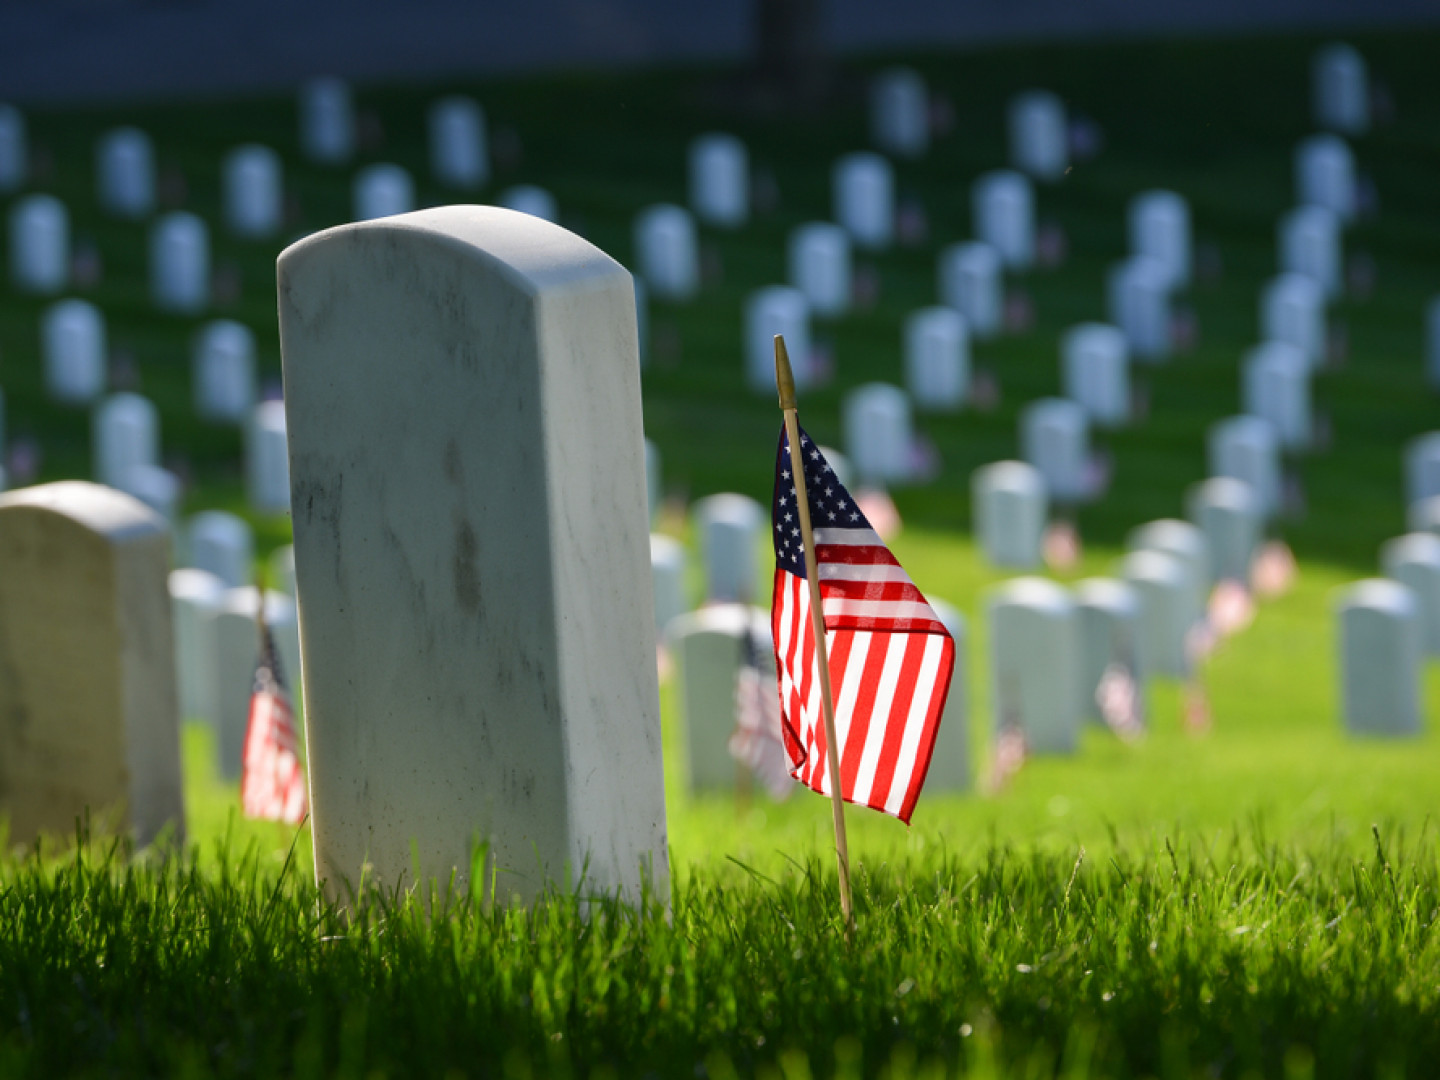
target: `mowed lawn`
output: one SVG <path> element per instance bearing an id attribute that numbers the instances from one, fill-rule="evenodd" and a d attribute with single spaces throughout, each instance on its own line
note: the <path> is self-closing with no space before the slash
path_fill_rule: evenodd
<path id="1" fill-rule="evenodd" d="M 870 379 L 900 380 L 900 320 L 933 299 L 938 248 L 969 235 L 969 180 L 1004 161 L 1003 104 L 1014 91 L 1046 85 L 1104 130 L 1103 153 L 1037 196 L 1041 219 L 1065 230 L 1068 261 L 1013 281 L 1034 302 L 1035 328 L 975 350 L 1003 387 L 995 411 L 918 418 L 943 463 L 934 484 L 893 493 L 905 525 L 893 548 L 920 586 L 964 611 L 974 790 L 923 795 L 910 828 L 860 809 L 848 812 L 860 918 L 848 944 L 839 919 L 828 804 L 803 790 L 784 803 L 686 793 L 674 685 L 662 687 L 672 868 L 668 891 L 640 910 L 559 897 L 531 913 L 494 911 L 475 901 L 372 896 L 343 916 L 311 890 L 308 832 L 237 820 L 238 789 L 215 780 L 207 731 L 186 728 L 188 857 L 130 856 L 99 837 L 77 857 L 11 858 L 0 865 L 0 1071 L 27 1074 L 615 1076 L 1428 1076 L 1440 1059 L 1440 879 L 1435 836 L 1440 685 L 1426 672 L 1427 732 L 1399 743 L 1346 739 L 1338 721 L 1333 594 L 1375 569 L 1378 544 L 1405 529 L 1399 457 L 1406 438 L 1440 425 L 1423 373 L 1422 307 L 1440 288 L 1440 99 L 1433 32 L 1355 37 L 1394 104 L 1394 120 L 1356 143 L 1357 161 L 1378 192 L 1379 214 L 1346 232 L 1347 251 L 1373 259 L 1376 289 L 1331 309 L 1348 342 L 1343 363 L 1319 375 L 1314 394 L 1333 431 L 1332 447 L 1294 462 L 1309 509 L 1274 528 L 1300 556 L 1298 583 L 1204 665 L 1214 727 L 1202 737 L 1182 731 L 1180 686 L 1153 686 L 1148 736 L 1128 746 L 1091 729 L 1073 758 L 1033 759 L 1000 791 L 981 791 L 990 756 L 984 594 L 1005 576 L 982 564 L 970 543 L 969 471 L 1015 452 L 1018 407 L 1059 387 L 1057 337 L 1068 324 L 1103 317 L 1103 269 L 1124 252 L 1124 204 L 1139 189 L 1170 186 L 1191 198 L 1197 242 L 1219 259 L 1185 299 L 1200 326 L 1197 346 L 1164 367 L 1138 370 L 1151 404 L 1145 423 L 1094 439 L 1116 462 L 1112 493 L 1077 517 L 1086 552 L 1073 577 L 1110 572 L 1129 528 L 1182 511 L 1184 487 L 1205 476 L 1204 429 L 1238 409 L 1238 360 L 1257 335 L 1257 291 L 1274 269 L 1274 222 L 1291 202 L 1290 153 L 1307 124 L 1309 39 L 1031 48 L 910 57 L 951 105 L 955 125 L 924 162 L 898 166 L 901 195 L 925 206 L 928 242 L 866 260 L 881 285 L 875 306 L 817 329 L 836 360 L 836 382 L 800 403 L 810 432 L 837 446 L 842 393 Z M 456 201 L 427 178 L 422 109 L 444 90 L 467 89 L 485 104 L 499 152 L 489 197 L 512 182 L 540 182 L 556 193 L 564 222 L 627 262 L 633 213 L 655 200 L 684 201 L 684 147 L 693 134 L 717 128 L 742 134 L 780 199 L 739 234 L 703 233 L 708 285 L 693 305 L 654 307 L 645 384 L 646 432 L 663 451 L 668 528 L 685 535 L 684 501 L 725 489 L 767 499 L 778 411 L 743 388 L 740 309 L 748 290 L 784 279 L 784 237 L 795 224 L 829 216 L 829 163 L 866 143 L 862 75 L 879 63 L 843 68 L 832 107 L 815 114 L 750 109 L 727 71 L 560 77 L 426 88 L 360 88 L 369 142 L 362 161 L 394 160 L 414 170 L 422 202 Z M 166 458 L 194 482 L 185 509 L 242 508 L 238 433 L 200 425 L 189 410 L 188 345 L 199 323 L 150 312 L 143 226 L 106 220 L 93 204 L 92 140 L 109 125 L 134 121 L 155 135 L 168 200 L 219 222 L 219 156 L 240 141 L 266 141 L 285 155 L 296 233 L 347 219 L 350 172 L 301 164 L 289 100 L 32 112 L 31 134 L 48 166 L 35 186 L 66 198 L 77 238 L 100 251 L 106 276 L 91 290 L 136 386 L 160 405 Z M 0 367 L 10 432 L 42 446 L 42 479 L 88 474 L 88 417 L 44 401 L 38 355 L 39 300 L 6 295 L 0 303 Z M 279 246 L 235 241 L 215 226 L 211 243 L 237 293 L 216 309 L 255 328 L 266 374 L 279 378 L 272 263 Z M 254 519 L 264 552 L 289 537 L 285 519 Z"/>

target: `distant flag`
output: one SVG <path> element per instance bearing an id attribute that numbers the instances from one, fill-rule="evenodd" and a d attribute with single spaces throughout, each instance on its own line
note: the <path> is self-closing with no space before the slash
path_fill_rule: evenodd
<path id="1" fill-rule="evenodd" d="M 1129 665 L 1116 662 L 1108 665 L 1102 674 L 1095 693 L 1096 702 L 1105 723 L 1123 741 L 1133 741 L 1144 734 L 1144 722 L 1141 710 L 1139 689 Z"/>
<path id="2" fill-rule="evenodd" d="M 728 743 L 729 752 L 736 760 L 749 767 L 776 801 L 787 798 L 794 788 L 784 744 L 776 682 L 770 673 L 762 670 L 753 635 L 747 628 L 741 639 L 741 659 L 736 682 L 736 729 Z"/>
<path id="3" fill-rule="evenodd" d="M 293 825 L 301 822 L 307 814 L 306 776 L 297 755 L 297 741 L 292 705 L 283 681 L 278 655 L 270 629 L 264 622 L 262 609 L 260 621 L 261 648 L 250 706 L 245 740 L 241 789 L 243 814 L 248 817 L 274 820 Z"/>
<path id="4" fill-rule="evenodd" d="M 887 548 L 812 440 L 800 431 L 800 444 L 818 569 L 833 698 L 841 797 L 890 814 L 908 823 L 927 772 L 953 669 L 955 645 L 939 618 Z M 808 583 L 788 436 L 782 428 L 777 456 L 773 509 L 776 566 L 772 617 L 784 736 L 792 776 L 821 794 L 832 793 Z"/>
<path id="5" fill-rule="evenodd" d="M 985 787 L 991 793 L 998 793 L 1023 766 L 1028 756 L 1028 745 L 1024 732 L 1019 704 L 1019 689 L 1013 680 L 1005 680 L 996 691 L 1000 696 L 998 707 L 1000 718 L 997 731 L 991 770 Z"/>

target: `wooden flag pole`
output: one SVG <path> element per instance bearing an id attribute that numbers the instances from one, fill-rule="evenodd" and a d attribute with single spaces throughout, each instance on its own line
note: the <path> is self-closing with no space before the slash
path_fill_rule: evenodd
<path id="1" fill-rule="evenodd" d="M 788 439 L 809 588 L 812 628 L 815 644 L 827 746 L 827 764 L 830 781 L 842 913 L 845 920 L 847 937 L 854 933 L 855 925 L 849 875 L 848 843 L 844 815 L 844 806 L 821 592 L 804 472 L 794 380 L 783 336 L 774 336 L 776 376 L 779 398 Z"/>

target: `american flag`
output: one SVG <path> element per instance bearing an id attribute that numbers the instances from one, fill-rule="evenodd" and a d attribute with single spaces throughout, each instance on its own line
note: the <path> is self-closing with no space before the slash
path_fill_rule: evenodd
<path id="1" fill-rule="evenodd" d="M 306 777 L 297 755 L 297 741 L 291 700 L 283 682 L 278 655 L 270 628 L 261 622 L 261 648 L 250 706 L 244 750 L 241 790 L 243 814 L 248 817 L 274 820 L 291 825 L 301 823 L 307 812 Z"/>
<path id="2" fill-rule="evenodd" d="M 741 656 L 736 682 L 736 729 L 728 743 L 729 753 L 738 761 L 748 766 L 777 802 L 786 799 L 794 788 L 784 743 L 775 678 L 762 668 L 753 633 L 747 628 L 741 636 Z"/>
<path id="3" fill-rule="evenodd" d="M 888 813 L 908 823 L 927 772 L 953 669 L 955 644 L 926 600 L 878 536 L 815 444 L 801 431 L 801 447 L 822 597 L 843 799 Z M 824 795 L 832 792 L 805 561 L 788 437 L 782 427 L 777 458 L 773 510 L 776 564 L 772 618 L 784 735 L 793 777 Z"/>

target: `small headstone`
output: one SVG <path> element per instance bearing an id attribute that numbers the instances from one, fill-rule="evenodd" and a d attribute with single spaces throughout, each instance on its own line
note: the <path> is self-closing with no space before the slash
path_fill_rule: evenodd
<path id="1" fill-rule="evenodd" d="M 206 571 L 193 568 L 182 568 L 170 572 L 168 580 L 175 640 L 175 661 L 178 684 L 179 712 L 181 720 L 199 720 L 213 727 L 218 725 L 218 705 L 215 692 L 215 653 L 212 618 L 217 613 L 226 589 L 225 584 L 216 576 Z"/>
<path id="2" fill-rule="evenodd" d="M 176 527 L 183 486 L 177 474 L 157 465 L 141 464 L 130 469 L 126 474 L 124 490 L 143 503 L 163 519 L 172 530 Z"/>
<path id="3" fill-rule="evenodd" d="M 1165 361 L 1171 353 L 1171 293 L 1166 268 L 1157 260 L 1147 255 L 1133 255 L 1111 266 L 1107 276 L 1107 303 L 1110 322 L 1124 333 L 1131 354 L 1135 359 L 1152 363 Z"/>
<path id="4" fill-rule="evenodd" d="M 553 223 L 558 221 L 558 207 L 554 197 L 548 190 L 535 185 L 524 184 L 511 187 L 502 192 L 496 202 L 499 206 Z"/>
<path id="5" fill-rule="evenodd" d="M 318 163 L 334 165 L 346 163 L 355 151 L 355 119 L 350 88 L 344 81 L 337 78 L 317 78 L 302 86 L 299 99 L 301 147 L 305 157 Z"/>
<path id="6" fill-rule="evenodd" d="M 883 151 L 904 158 L 918 158 L 925 154 L 929 146 L 930 124 L 929 96 L 923 77 L 912 68 L 895 67 L 880 71 L 870 82 L 870 126 L 872 142 Z"/>
<path id="7" fill-rule="evenodd" d="M 872 382 L 856 388 L 845 397 L 842 414 L 846 453 L 862 487 L 903 483 L 913 475 L 912 452 L 914 438 L 909 398 L 901 388 L 889 384 Z"/>
<path id="8" fill-rule="evenodd" d="M 1192 669 L 1188 646 L 1191 632 L 1198 618 L 1195 601 L 1196 587 L 1180 558 L 1162 551 L 1140 550 L 1131 552 L 1122 562 L 1121 576 L 1134 587 L 1141 599 L 1141 630 L 1138 653 L 1139 666 L 1142 671 L 1178 678 L 1188 677 Z"/>
<path id="9" fill-rule="evenodd" d="M 705 567 L 706 599 L 714 601 L 748 603 L 754 598 L 757 586 L 758 568 L 757 551 L 767 526 L 765 512 L 755 500 L 739 494 L 723 493 L 699 499 L 694 505 L 693 518 Z"/>
<path id="10" fill-rule="evenodd" d="M 1407 736 L 1420 733 L 1422 722 L 1421 676 L 1423 631 L 1419 604 L 1414 593 L 1406 586 L 1387 579 L 1366 579 L 1355 583 L 1341 595 L 1336 605 L 1340 670 L 1340 691 L 1342 722 L 1351 735 Z"/>
<path id="11" fill-rule="evenodd" d="M 197 336 L 192 357 L 193 400 L 196 414 L 205 420 L 240 424 L 251 412 L 257 396 L 256 351 L 254 335 L 246 325 L 230 320 L 217 320 L 205 325 Z"/>
<path id="12" fill-rule="evenodd" d="M 709 225 L 726 228 L 738 228 L 747 222 L 750 210 L 750 182 L 748 154 L 744 143 L 737 137 L 725 134 L 711 133 L 694 138 L 689 149 L 689 205 L 699 220 Z"/>
<path id="13" fill-rule="evenodd" d="M 291 246 L 279 259 L 280 328 L 295 511 L 293 525 L 302 627 L 315 866 L 333 897 L 361 876 L 403 885 L 454 880 L 458 889 L 503 890 L 497 901 L 540 896 L 547 882 L 583 881 L 586 894 L 638 896 L 643 872 L 662 896 L 668 888 L 660 730 L 634 303 L 630 273 L 590 244 L 549 222 L 485 206 L 453 206 L 327 230 Z M 486 843 L 496 875 L 470 881 L 473 844 Z"/>
<path id="14" fill-rule="evenodd" d="M 686 568 L 685 549 L 680 542 L 668 536 L 652 533 L 650 537 L 651 569 L 657 634 L 663 637 L 666 628 L 673 619 L 689 610 L 686 600 L 685 574 Z"/>
<path id="15" fill-rule="evenodd" d="M 251 584 L 254 578 L 254 544 L 250 526 L 241 518 L 225 511 L 203 511 L 190 518 L 187 530 L 187 565 L 213 573 L 229 588 Z"/>
<path id="16" fill-rule="evenodd" d="M 378 162 L 361 170 L 354 177 L 352 195 L 354 220 L 360 222 L 407 213 L 415 209 L 414 185 L 409 173 L 399 165 Z"/>
<path id="17" fill-rule="evenodd" d="M 54 401 L 74 405 L 89 405 L 104 392 L 107 380 L 107 345 L 104 319 L 98 308 L 86 300 L 68 299 L 52 304 L 43 314 L 41 326 L 41 341 L 47 393 Z"/>
<path id="18" fill-rule="evenodd" d="M 798 227 L 790 235 L 788 251 L 789 282 L 804 295 L 814 313 L 821 316 L 837 316 L 845 313 L 850 306 L 852 293 L 851 250 L 848 233 L 837 224 L 815 222 Z"/>
<path id="19" fill-rule="evenodd" d="M 1158 551 L 1173 556 L 1181 562 L 1191 590 L 1188 617 L 1192 623 L 1201 618 L 1206 608 L 1210 583 L 1213 577 L 1211 557 L 1204 534 L 1195 524 L 1178 519 L 1158 519 L 1136 528 L 1127 536 L 1126 547 L 1128 551 Z"/>
<path id="20" fill-rule="evenodd" d="M 272 514 L 289 513 L 291 506 L 291 497 L 285 409 L 283 401 L 266 401 L 255 407 L 248 426 L 245 449 L 247 488 L 250 506 L 258 512 Z"/>
<path id="21" fill-rule="evenodd" d="M 447 96 L 434 102 L 428 110 L 428 129 L 431 172 L 437 181 L 450 188 L 468 191 L 482 187 L 490 177 L 486 117 L 480 105 L 472 99 L 464 96 Z"/>
<path id="22" fill-rule="evenodd" d="M 1101 323 L 1082 323 L 1067 330 L 1061 340 L 1062 385 L 1066 397 L 1079 404 L 1094 424 L 1107 427 L 1123 426 L 1131 416 L 1131 401 L 1128 345 L 1124 333 L 1117 327 Z"/>
<path id="23" fill-rule="evenodd" d="M 22 187 L 28 178 L 30 169 L 26 125 L 24 116 L 19 109 L 7 104 L 0 104 L 0 193 L 10 193 Z"/>
<path id="24" fill-rule="evenodd" d="M 1068 124 L 1065 105 L 1059 97 L 1047 91 L 1033 90 L 1018 95 L 1011 100 L 1008 110 L 1008 128 L 1011 165 L 1036 179 L 1051 182 L 1059 180 L 1069 168 Z"/>
<path id="25" fill-rule="evenodd" d="M 1171 289 L 1182 289 L 1188 286 L 1191 276 L 1191 222 L 1188 204 L 1182 196 L 1172 191 L 1152 190 L 1137 194 L 1129 203 L 1128 220 L 1130 249 L 1132 254 L 1148 256 L 1157 260 L 1163 268 L 1164 278 Z"/>
<path id="26" fill-rule="evenodd" d="M 969 334 L 964 316 L 950 307 L 927 307 L 911 313 L 904 322 L 904 351 L 907 390 L 919 409 L 954 412 L 964 404 L 968 393 L 970 374 Z"/>
<path id="27" fill-rule="evenodd" d="M 893 241 L 895 206 L 893 171 L 888 161 L 876 153 L 859 152 L 843 156 L 834 165 L 832 175 L 832 206 L 835 219 L 849 234 L 857 246 L 869 250 L 881 250 L 889 247 Z"/>
<path id="28" fill-rule="evenodd" d="M 638 273 L 644 280 L 651 295 L 658 298 L 675 301 L 689 300 L 697 293 L 700 281 L 698 247 L 695 223 L 689 212 L 683 208 L 672 204 L 658 204 L 643 210 L 635 219 L 633 240 Z"/>
<path id="29" fill-rule="evenodd" d="M 1335 298 L 1342 292 L 1342 262 L 1339 218 L 1325 206 L 1299 206 L 1282 217 L 1278 227 L 1279 266 L 1282 273 L 1296 273 L 1315 279 L 1326 297 Z"/>
<path id="30" fill-rule="evenodd" d="M 202 219 L 188 212 L 178 211 L 161 216 L 152 227 L 150 237 L 150 282 L 152 299 L 160 310 L 183 314 L 194 314 L 203 311 L 210 302 L 210 253 L 207 227 Z"/>
<path id="31" fill-rule="evenodd" d="M 1088 422 L 1084 408 L 1074 401 L 1061 398 L 1042 398 L 1031 402 L 1022 410 L 1020 418 L 1020 440 L 1023 458 L 1038 471 L 1044 481 L 1050 502 L 1073 507 L 1088 496 L 1087 469 L 1090 460 Z"/>
<path id="32" fill-rule="evenodd" d="M 1231 477 L 1215 477 L 1195 485 L 1186 501 L 1190 518 L 1204 533 L 1211 563 L 1212 582 L 1236 582 L 1249 589 L 1253 561 L 1262 536 L 1262 515 L 1260 503 L 1253 488 L 1245 481 Z"/>
<path id="33" fill-rule="evenodd" d="M 1325 361 L 1327 340 L 1324 293 L 1320 284 L 1309 276 L 1295 273 L 1283 273 L 1270 280 L 1262 292 L 1260 310 L 1261 336 L 1265 341 L 1286 343 L 1298 349 L 1308 367 L 1317 367 Z"/>
<path id="34" fill-rule="evenodd" d="M 1048 512 L 1045 481 L 1037 469 L 1023 462 L 1003 461 L 980 467 L 972 474 L 972 512 L 974 532 L 988 561 L 996 566 L 1026 569 L 1038 567 L 1042 560 L 1042 546 Z"/>
<path id="35" fill-rule="evenodd" d="M 1207 436 L 1207 449 L 1210 475 L 1217 477 L 1230 477 L 1246 482 L 1255 493 L 1262 516 L 1268 518 L 1275 516 L 1282 509 L 1282 475 L 1279 440 L 1274 425 L 1258 416 L 1241 415 L 1228 418 L 1211 426 Z"/>
<path id="36" fill-rule="evenodd" d="M 147 134 L 133 127 L 121 127 L 107 132 L 97 144 L 96 161 L 99 202 L 103 209 L 116 216 L 129 219 L 141 219 L 153 212 L 156 198 L 156 174 L 152 141 Z"/>
<path id="37" fill-rule="evenodd" d="M 1076 748 L 1080 717 L 1076 688 L 1079 683 L 1079 631 L 1075 605 L 1066 590 L 1050 580 L 1024 576 L 1001 585 L 990 596 L 987 603 L 991 660 L 990 702 L 997 732 L 1018 728 L 1030 753 L 1072 753 Z"/>
<path id="38" fill-rule="evenodd" d="M 968 633 L 965 617 L 949 603 L 930 595 L 929 604 L 955 642 L 955 657 L 949 690 L 932 751 L 930 767 L 926 775 L 926 791 L 960 791 L 969 788 L 972 782 L 971 754 L 969 744 L 969 716 Z"/>
<path id="39" fill-rule="evenodd" d="M 1440 535 L 1440 496 L 1432 496 L 1410 504 L 1407 509 L 1406 520 L 1410 530 L 1416 532 L 1424 532 Z"/>
<path id="40" fill-rule="evenodd" d="M 791 359 L 797 390 L 814 385 L 816 373 L 811 363 L 810 312 L 805 296 L 800 290 L 786 286 L 770 286 L 753 292 L 747 300 L 745 310 L 745 338 L 747 383 L 753 392 L 770 395 L 775 394 L 774 336 L 783 335 Z"/>
<path id="41" fill-rule="evenodd" d="M 1135 694 L 1142 695 L 1146 675 L 1139 665 L 1141 623 L 1141 596 L 1134 586 L 1125 581 L 1111 578 L 1089 578 L 1075 584 L 1074 594 L 1079 636 L 1080 707 L 1083 717 L 1105 723 L 1098 693 L 1107 674 L 1118 667 L 1133 679 Z M 1145 715 L 1143 705 L 1136 704 L 1136 718 Z"/>
<path id="42" fill-rule="evenodd" d="M 1305 139 L 1296 147 L 1294 165 L 1297 203 L 1320 206 L 1333 211 L 1343 223 L 1354 219 L 1358 204 L 1355 168 L 1352 152 L 1344 140 L 1336 135 L 1317 135 Z"/>
<path id="43" fill-rule="evenodd" d="M 124 491 L 129 491 L 129 472 L 139 466 L 156 466 L 159 458 L 159 414 L 154 404 L 136 393 L 118 393 L 106 398 L 96 409 L 93 416 L 92 435 L 93 468 L 96 480 L 101 484 Z"/>
<path id="44" fill-rule="evenodd" d="M 19 292 L 52 296 L 66 288 L 70 278 L 70 240 L 69 217 L 64 204 L 54 196 L 37 194 L 24 197 L 14 202 L 9 215 L 10 270 L 12 286 Z"/>
<path id="45" fill-rule="evenodd" d="M 283 223 L 284 197 L 281 160 L 278 154 L 267 146 L 248 144 L 234 148 L 225 159 L 223 173 L 224 212 L 227 226 L 234 235 L 252 239 L 267 238 L 279 232 Z"/>
<path id="46" fill-rule="evenodd" d="M 6 750 L 0 756 L 0 808 L 8 822 L 7 844 L 32 843 L 43 832 L 73 838 L 77 820 L 90 812 L 146 844 L 169 824 L 183 838 L 184 818 L 173 632 L 166 582 L 170 546 L 165 525 L 133 497 L 93 484 L 71 481 L 11 491 L 0 500 L 0 648 L 0 661 L 8 675 L 0 681 L 0 726 Z"/>
<path id="47" fill-rule="evenodd" d="M 1033 190 L 1029 180 L 1022 174 L 1008 170 L 996 170 L 980 175 L 971 186 L 973 232 L 978 239 L 992 247 L 998 254 L 1004 267 L 1014 270 L 1027 270 L 1035 260 L 1035 215 Z"/>
<path id="48" fill-rule="evenodd" d="M 1274 429 L 1282 447 L 1289 450 L 1303 450 L 1312 443 L 1312 422 L 1310 398 L 1310 370 L 1306 359 L 1299 349 L 1282 341 L 1270 341 L 1248 351 L 1242 366 L 1241 406 L 1246 413 L 1268 421 Z"/>
<path id="49" fill-rule="evenodd" d="M 246 731 L 260 645 L 257 617 L 260 592 L 253 585 L 227 589 L 209 615 L 208 637 L 211 644 L 219 773 L 223 779 L 233 780 L 241 775 Z M 282 675 L 298 714 L 302 700 L 296 607 L 293 599 L 274 590 L 265 592 L 265 618 L 276 644 Z M 303 736 L 303 726 L 297 724 L 297 735 Z"/>
<path id="50" fill-rule="evenodd" d="M 1354 48 L 1346 44 L 1334 43 L 1317 50 L 1312 59 L 1311 78 L 1312 112 L 1317 127 L 1350 135 L 1361 135 L 1369 130 L 1371 118 L 1371 96 L 1366 62 Z"/>
<path id="51" fill-rule="evenodd" d="M 1427 532 L 1415 532 L 1393 539 L 1382 546 L 1380 554 L 1381 569 L 1385 575 L 1412 590 L 1418 605 L 1424 651 L 1431 656 L 1440 655 L 1440 536 Z"/>
<path id="52" fill-rule="evenodd" d="M 1004 309 L 1004 288 L 1001 259 L 998 251 L 987 243 L 972 241 L 951 245 L 941 252 L 938 271 L 940 301 L 960 312 L 966 319 L 970 333 L 978 340 L 989 340 L 1001 331 Z"/>
<path id="53" fill-rule="evenodd" d="M 736 689 L 746 634 L 751 636 L 755 658 L 773 680 L 774 656 L 768 613 L 748 605 L 727 603 L 689 612 L 671 623 L 666 634 L 667 644 L 677 663 L 686 750 L 686 774 L 690 791 L 731 791 L 735 786 L 738 766 L 727 747 L 736 727 Z"/>
<path id="54" fill-rule="evenodd" d="M 1410 441 L 1405 449 L 1404 464 L 1406 504 L 1412 506 L 1432 497 L 1440 496 L 1440 431 L 1425 433 Z"/>

